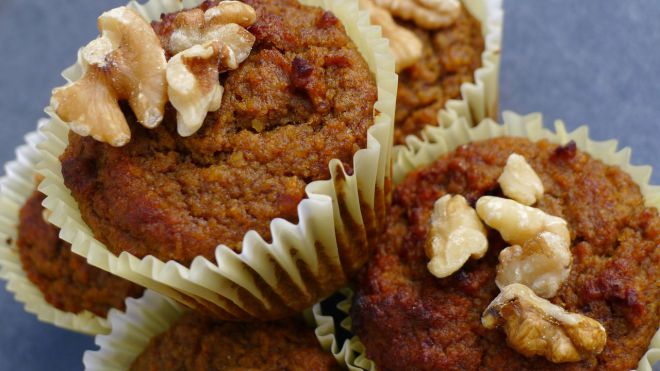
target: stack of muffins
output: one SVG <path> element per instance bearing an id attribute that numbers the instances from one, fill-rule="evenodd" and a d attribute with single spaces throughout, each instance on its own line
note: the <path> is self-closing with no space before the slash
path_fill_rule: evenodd
<path id="1" fill-rule="evenodd" d="M 69 83 L 54 90 L 47 113 L 51 116 L 18 152 L 1 183 L 0 271 L 19 301 L 45 321 L 76 331 L 96 334 L 100 349 L 83 355 L 89 370 L 195 370 L 250 369 L 279 370 L 373 369 L 386 370 L 489 369 L 648 369 L 660 351 L 656 333 L 660 324 L 660 191 L 647 184 L 648 176 L 609 146 L 591 141 L 583 130 L 567 134 L 560 123 L 553 132 L 543 128 L 541 117 L 504 114 L 504 125 L 495 124 L 502 13 L 500 0 L 299 0 L 185 1 L 153 0 L 108 10 L 99 17 L 99 37 L 80 49 L 77 63 L 63 73 Z"/>

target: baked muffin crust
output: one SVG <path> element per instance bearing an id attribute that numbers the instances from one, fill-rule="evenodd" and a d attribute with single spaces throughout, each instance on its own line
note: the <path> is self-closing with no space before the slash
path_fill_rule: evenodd
<path id="1" fill-rule="evenodd" d="M 375 257 L 362 272 L 351 312 L 354 330 L 366 347 L 368 356 L 383 370 L 414 369 L 509 369 L 534 370 L 557 369 L 597 369 L 618 370 L 634 368 L 646 350 L 660 323 L 660 228 L 660 218 L 655 208 L 646 208 L 638 186 L 619 168 L 606 165 L 577 150 L 573 144 L 561 147 L 543 140 L 535 144 L 524 138 L 498 138 L 461 147 L 426 168 L 411 173 L 395 190 L 386 233 L 382 237 Z M 572 239 L 573 268 L 568 279 L 550 301 L 570 311 L 584 314 L 599 321 L 607 330 L 607 345 L 602 353 L 578 363 L 553 364 L 540 357 L 526 358 L 507 346 L 504 332 L 486 330 L 480 323 L 481 313 L 499 292 L 495 284 L 495 270 L 500 250 L 507 246 L 496 231 L 489 230 L 489 250 L 483 259 L 470 261 L 449 278 L 439 279 L 431 275 L 426 268 L 427 259 L 423 248 L 433 203 L 446 193 L 461 194 L 473 205 L 483 195 L 502 196 L 497 180 L 511 152 L 524 156 L 544 182 L 545 194 L 537 205 L 543 211 L 567 220 Z"/>
<path id="2" fill-rule="evenodd" d="M 144 288 L 87 264 L 85 259 L 71 252 L 69 244 L 59 239 L 59 229 L 44 220 L 42 202 L 45 196 L 36 190 L 22 208 L 20 214 L 17 245 L 22 265 L 28 277 L 42 292 L 46 301 L 62 311 L 77 313 L 87 310 L 101 317 L 106 317 L 108 311 L 112 308 L 123 310 L 125 306 L 124 300 L 128 297 L 136 297 L 142 294 Z"/>
<path id="3" fill-rule="evenodd" d="M 340 369 L 332 355 L 322 350 L 314 336 L 313 331 L 297 320 L 290 320 L 266 323 L 249 323 L 215 322 L 209 318 L 191 313 L 183 315 L 168 331 L 152 339 L 149 345 L 131 366 L 131 370 L 266 370 L 312 371 L 335 370 Z"/>
<path id="4" fill-rule="evenodd" d="M 269 223 L 275 217 L 297 222 L 297 205 L 305 197 L 304 188 L 311 181 L 329 178 L 328 162 L 337 157 L 349 169 L 353 154 L 366 146 L 367 130 L 373 123 L 373 105 L 377 97 L 375 82 L 365 62 L 337 19 L 329 12 L 301 5 L 296 0 L 246 1 L 257 10 L 257 22 L 248 29 L 257 37 L 250 57 L 235 70 L 223 74 L 224 97 L 220 110 L 208 115 L 202 128 L 193 136 L 185 138 L 177 136 L 175 112 L 169 107 L 162 125 L 151 131 L 138 126 L 129 110 L 125 110 L 131 126 L 132 140 L 122 148 L 113 148 L 92 139 L 71 134 L 69 146 L 61 158 L 64 180 L 79 205 L 82 216 L 98 238 L 114 253 L 129 252 L 139 257 L 153 255 L 162 260 L 176 260 L 187 266 L 198 255 L 213 259 L 215 247 L 222 242 L 239 252 L 243 235 L 249 230 L 256 230 L 266 239 L 270 238 Z M 172 15 L 166 15 L 153 27 L 164 41 L 172 31 Z M 214 5 L 207 1 L 202 8 Z"/>

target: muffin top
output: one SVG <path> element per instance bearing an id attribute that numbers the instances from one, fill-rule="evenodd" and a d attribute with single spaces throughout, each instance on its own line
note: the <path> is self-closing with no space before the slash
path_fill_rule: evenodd
<path id="1" fill-rule="evenodd" d="M 22 265 L 28 277 L 39 289 L 48 303 L 63 311 L 77 313 L 87 310 L 101 317 L 106 317 L 108 311 L 112 308 L 123 310 L 125 306 L 124 300 L 128 297 L 136 297 L 142 294 L 143 288 L 92 266 L 88 265 L 85 259 L 71 252 L 69 244 L 59 239 L 59 229 L 44 220 L 44 209 L 41 204 L 45 196 L 35 190 L 20 211 L 17 245 Z"/>
<path id="2" fill-rule="evenodd" d="M 350 170 L 353 153 L 366 146 L 367 130 L 373 123 L 373 106 L 377 96 L 375 81 L 367 65 L 335 16 L 323 9 L 300 5 L 296 0 L 249 1 L 256 12 L 256 22 L 247 29 L 256 39 L 249 56 L 238 68 L 219 75 L 225 92 L 219 110 L 209 113 L 199 131 L 187 138 L 177 135 L 176 111 L 168 103 L 163 121 L 158 127 L 148 130 L 138 124 L 130 109 L 123 107 L 131 130 L 131 141 L 123 147 L 115 147 L 71 133 L 68 146 L 61 158 L 64 181 L 78 203 L 83 218 L 98 239 L 116 254 L 127 251 L 139 257 L 153 255 L 162 260 L 176 260 L 187 265 L 197 255 L 213 258 L 216 245 L 223 243 L 240 252 L 242 238 L 247 231 L 254 230 L 266 239 L 270 239 L 269 221 L 278 217 L 297 222 L 297 204 L 305 197 L 304 188 L 311 181 L 330 178 L 328 162 L 336 157 Z M 178 14 L 167 14 L 152 24 L 168 56 L 173 54 L 168 38 L 176 27 Z M 214 6 L 214 2 L 206 2 L 199 9 L 205 10 Z"/>
<path id="3" fill-rule="evenodd" d="M 463 146 L 442 157 L 430 166 L 413 172 L 395 189 L 386 232 L 381 239 L 376 255 L 361 274 L 351 312 L 354 330 L 366 347 L 366 354 L 383 370 L 414 369 L 606 369 L 617 370 L 634 368 L 646 350 L 660 323 L 660 248 L 660 218 L 656 209 L 645 207 L 639 188 L 626 173 L 616 167 L 606 165 L 577 150 L 573 142 L 561 147 L 544 140 L 536 143 L 522 138 L 498 138 Z M 538 356 L 527 358 L 507 345 L 507 338 L 501 330 L 488 330 L 481 325 L 482 313 L 499 292 L 495 279 L 499 252 L 508 245 L 496 230 L 487 229 L 488 249 L 485 256 L 479 260 L 471 259 L 459 270 L 446 278 L 438 278 L 429 273 L 424 246 L 435 201 L 447 194 L 463 195 L 471 206 L 483 195 L 502 196 L 498 181 L 508 157 L 514 152 L 524 157 L 542 180 L 545 192 L 535 207 L 566 220 L 571 237 L 572 268 L 568 277 L 550 301 L 568 311 L 583 314 L 600 322 L 607 331 L 607 344 L 602 352 L 575 363 L 552 363 Z"/>
<path id="4" fill-rule="evenodd" d="M 422 56 L 417 62 L 399 73 L 395 121 L 395 143 L 404 143 L 405 136 L 418 133 L 427 125 L 438 125 L 438 113 L 450 99 L 457 99 L 461 97 L 460 86 L 467 82 L 474 82 L 474 73 L 481 65 L 481 56 L 485 46 L 480 23 L 462 5 L 456 20 L 447 26 L 433 30 L 425 29 L 410 21 L 396 20 L 399 25 L 413 32 L 422 43 Z"/>
<path id="5" fill-rule="evenodd" d="M 300 321 L 291 319 L 285 321 L 265 323 L 247 323 L 217 322 L 205 317 L 192 313 L 183 315 L 168 331 L 152 339 L 149 345 L 132 364 L 131 370 L 302 370 L 319 371 L 340 369 L 333 356 L 321 349 L 312 330 L 308 328 Z"/>

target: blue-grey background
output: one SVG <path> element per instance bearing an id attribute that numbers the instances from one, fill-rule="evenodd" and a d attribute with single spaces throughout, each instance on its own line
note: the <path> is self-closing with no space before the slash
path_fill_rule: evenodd
<path id="1" fill-rule="evenodd" d="M 502 65 L 500 82 L 501 108 L 526 113 L 537 111 L 543 112 L 547 120 L 563 118 L 570 129 L 582 124 L 590 124 L 592 138 L 599 139 L 619 138 L 621 145 L 633 147 L 633 163 L 650 164 L 659 170 L 653 176 L 653 183 L 660 184 L 660 160 L 658 154 L 660 121 L 660 0 L 505 0 L 505 22 Z M 58 73 L 74 61 L 77 49 L 97 35 L 95 19 L 103 10 L 123 4 L 125 0 L 100 1 L 79 0 L 0 0 L 0 164 L 13 159 L 15 147 L 22 143 L 23 134 L 34 129 L 37 119 L 43 116 L 42 108 L 48 103 L 51 88 L 63 83 Z M 94 347 L 92 338 L 71 333 L 40 322 L 22 309 L 4 289 L 0 289 L 0 370 L 82 370 L 81 358 L 83 351 Z"/>

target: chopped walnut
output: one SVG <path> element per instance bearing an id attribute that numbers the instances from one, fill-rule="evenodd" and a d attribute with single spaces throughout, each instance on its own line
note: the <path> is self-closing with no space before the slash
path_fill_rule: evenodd
<path id="1" fill-rule="evenodd" d="M 538 236 L 526 241 L 522 247 L 518 245 L 511 246 L 502 250 L 499 255 L 499 263 L 497 269 L 496 283 L 500 289 L 514 283 L 519 283 L 528 286 L 538 295 L 545 298 L 554 297 L 562 284 L 569 276 L 572 263 L 572 254 L 566 242 L 556 234 L 549 232 L 541 232 Z"/>
<path id="2" fill-rule="evenodd" d="M 513 200 L 490 196 L 483 196 L 477 201 L 476 208 L 479 217 L 489 226 L 499 231 L 503 239 L 511 244 L 524 245 L 526 241 L 536 237 L 540 233 L 545 231 L 554 233 L 559 236 L 565 245 L 570 245 L 570 234 L 568 230 L 566 220 L 546 213 L 539 209 L 523 205 Z"/>
<path id="3" fill-rule="evenodd" d="M 545 297 L 555 296 L 562 283 L 569 277 L 572 261 L 572 255 L 570 249 L 570 235 L 566 221 L 561 218 L 547 214 L 539 209 L 526 206 L 512 200 L 489 196 L 484 196 L 477 201 L 477 213 L 486 224 L 499 231 L 504 240 L 515 245 L 502 250 L 500 254 L 500 261 L 496 281 L 499 287 L 512 283 L 521 283 L 529 285 L 538 295 Z"/>
<path id="4" fill-rule="evenodd" d="M 216 110 L 220 108 L 224 88 L 220 85 L 219 78 L 218 62 L 221 58 L 221 55 L 229 50 L 227 46 L 221 46 L 219 42 L 211 42 L 204 45 L 196 45 L 177 54 L 168 61 L 167 70 L 168 93 L 171 103 L 177 110 L 177 130 L 180 135 L 185 137 L 193 134 L 200 128 L 208 112 Z"/>
<path id="5" fill-rule="evenodd" d="M 578 313 L 571 313 L 556 305 L 535 295 L 531 289 L 521 284 L 512 284 L 505 287 L 499 295 L 491 302 L 482 315 L 482 325 L 488 329 L 503 327 L 506 334 L 508 344 L 518 352 L 528 357 L 537 356 L 542 356 L 554 363 L 575 362 L 582 360 L 603 351 L 607 338 L 606 330 L 598 321 Z"/>
<path id="6" fill-rule="evenodd" d="M 411 31 L 397 24 L 388 11 L 375 5 L 372 0 L 360 0 L 360 7 L 369 12 L 371 23 L 381 26 L 383 36 L 389 40 L 389 47 L 395 57 L 396 71 L 399 72 L 404 69 L 411 66 L 421 58 L 423 46 L 421 40 Z"/>
<path id="7" fill-rule="evenodd" d="M 455 22 L 460 14 L 461 8 L 460 1 L 456 0 L 374 0 L 376 5 L 387 10 L 394 16 L 406 20 L 414 21 L 420 27 L 425 29 L 432 30 L 448 26 Z"/>
<path id="8" fill-rule="evenodd" d="M 427 268 L 433 275 L 440 278 L 447 277 L 461 268 L 470 257 L 477 259 L 483 257 L 487 250 L 488 244 L 485 228 L 477 216 L 476 212 L 468 204 L 464 197 L 460 195 L 451 196 L 446 194 L 435 202 L 425 247 L 426 254 L 430 259 Z"/>
<path id="9" fill-rule="evenodd" d="M 237 1 L 221 1 L 217 6 L 210 8 L 204 12 L 200 9 L 194 9 L 181 12 L 174 19 L 175 30 L 171 34 L 169 42 L 169 49 L 172 54 L 178 53 L 197 45 L 202 45 L 212 41 L 221 41 L 235 51 L 237 60 L 239 64 L 248 57 L 256 37 L 244 28 L 252 25 L 256 19 L 256 12 L 250 5 Z"/>
<path id="10" fill-rule="evenodd" d="M 544 191 L 543 183 L 532 167 L 527 162 L 523 156 L 513 153 L 509 157 L 502 173 L 498 180 L 503 192 L 506 196 L 523 204 L 528 205 L 532 205 L 542 198 Z"/>
<path id="11" fill-rule="evenodd" d="M 165 74 L 166 61 L 164 51 L 157 36 L 150 25 L 136 12 L 126 7 L 119 7 L 102 14 L 97 21 L 101 36 L 80 50 L 80 58 L 83 68 L 83 76 L 75 82 L 53 90 L 51 105 L 59 117 L 70 125 L 71 129 L 78 134 L 84 136 L 90 135 L 97 140 L 116 146 L 122 146 L 130 140 L 130 130 L 126 120 L 119 106 L 119 100 L 127 100 L 137 119 L 144 127 L 151 128 L 157 126 L 163 119 L 165 104 L 167 100 Z"/>
<path id="12" fill-rule="evenodd" d="M 204 12 L 200 8 L 179 13 L 174 21 L 176 28 L 171 35 L 169 44 L 170 50 L 177 53 L 167 63 L 168 94 L 172 104 L 177 111 L 177 131 L 182 136 L 191 136 L 201 127 L 208 112 L 217 111 L 221 105 L 223 89 L 219 81 L 219 73 L 237 68 L 249 55 L 255 40 L 254 36 L 244 28 L 255 22 L 257 13 L 249 5 L 235 1 L 224 1 Z"/>

